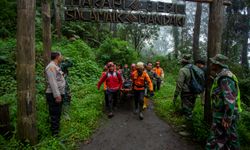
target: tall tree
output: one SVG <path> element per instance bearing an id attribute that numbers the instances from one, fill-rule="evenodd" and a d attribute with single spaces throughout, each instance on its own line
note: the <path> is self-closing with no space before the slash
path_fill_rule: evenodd
<path id="1" fill-rule="evenodd" d="M 37 143 L 37 137 L 36 118 L 35 95 L 35 8 L 36 0 L 17 0 L 17 51 L 16 55 L 17 61 L 17 116 L 17 130 L 18 136 L 21 141 L 26 141 L 26 140 L 30 141 L 33 145 Z"/>
<path id="2" fill-rule="evenodd" d="M 178 54 L 179 50 L 178 51 L 180 40 L 179 36 L 180 34 L 178 28 L 179 27 L 173 27 L 173 31 L 174 45 L 174 57 L 177 58 L 178 58 Z"/>
<path id="3" fill-rule="evenodd" d="M 242 34 L 243 32 L 243 41 L 242 46 L 241 59 L 241 63 L 242 67 L 247 69 L 249 68 L 248 55 L 248 42 L 249 36 L 250 24 L 249 26 L 250 18 L 250 7 L 247 8 L 247 12 L 244 16 L 242 20 L 244 25 L 242 26 L 244 26 L 243 30 Z"/>
<path id="4" fill-rule="evenodd" d="M 43 52 L 44 62 L 44 66 L 45 66 L 49 63 L 50 59 L 51 47 L 51 21 L 50 4 L 50 0 L 41 0 L 42 12 L 42 22 L 43 38 Z"/>
<path id="5" fill-rule="evenodd" d="M 55 21 L 56 27 L 56 31 L 58 39 L 60 39 L 62 35 L 61 30 L 61 0 L 54 0 L 55 15 Z"/>
<path id="6" fill-rule="evenodd" d="M 212 80 L 210 77 L 211 72 L 210 61 L 209 57 L 210 58 L 221 52 L 221 42 L 222 38 L 223 20 L 223 14 L 224 10 L 223 1 L 221 0 L 213 0 L 212 4 L 211 2 L 210 5 L 209 19 L 208 34 L 208 47 L 207 51 L 208 61 L 207 59 L 208 68 L 207 77 L 208 77 L 206 85 L 207 85 L 206 90 L 206 96 L 204 110 L 204 118 L 206 122 L 211 123 L 212 119 L 211 110 L 210 89 L 211 91 Z"/>
<path id="7" fill-rule="evenodd" d="M 130 43 L 131 43 L 138 54 L 140 55 L 142 49 L 146 43 L 148 43 L 147 44 L 151 42 L 150 40 L 155 39 L 157 36 L 158 38 L 158 33 L 159 27 L 157 26 L 152 26 L 154 25 L 149 26 L 144 24 L 128 24 L 130 25 L 125 25 L 121 27 L 119 36 L 120 35 L 124 39 L 128 39 Z"/>
<path id="8" fill-rule="evenodd" d="M 202 8 L 202 3 L 197 3 L 196 11 L 195 20 L 194 28 L 193 39 L 193 57 L 194 61 L 198 60 L 200 56 L 199 40 L 200 34 L 200 26 L 201 22 Z"/>

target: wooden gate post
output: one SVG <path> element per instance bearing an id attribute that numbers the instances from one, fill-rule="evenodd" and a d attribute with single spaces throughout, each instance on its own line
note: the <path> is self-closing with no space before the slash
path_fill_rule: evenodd
<path id="1" fill-rule="evenodd" d="M 211 124 L 212 120 L 211 106 L 210 93 L 211 87 L 213 82 L 212 78 L 210 78 L 211 73 L 210 62 L 209 58 L 210 58 L 221 52 L 221 45 L 223 26 L 223 21 L 224 7 L 223 5 L 224 1 L 222 0 L 213 0 L 212 4 L 211 2 L 210 5 L 209 19 L 208 32 L 208 39 L 207 58 L 208 56 L 207 64 L 208 70 L 207 74 L 208 80 L 207 78 L 206 96 L 204 110 L 204 117 L 205 121 L 209 124 Z"/>
<path id="2" fill-rule="evenodd" d="M 35 10 L 36 0 L 17 0 L 17 49 L 16 53 L 17 65 L 17 72 L 16 70 L 17 76 L 17 132 L 18 136 L 21 141 L 29 141 L 34 146 L 37 142 L 37 137 L 36 118 L 35 95 Z"/>

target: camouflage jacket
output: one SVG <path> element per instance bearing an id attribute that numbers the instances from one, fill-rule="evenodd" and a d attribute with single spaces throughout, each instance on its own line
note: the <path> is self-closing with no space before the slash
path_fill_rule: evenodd
<path id="1" fill-rule="evenodd" d="M 157 79 L 157 74 L 151 70 L 146 70 L 146 71 L 150 78 L 153 83 L 155 83 Z"/>
<path id="2" fill-rule="evenodd" d="M 239 110 L 238 110 L 240 105 L 237 101 L 237 99 L 240 103 L 240 99 L 238 99 L 239 89 L 237 83 L 239 81 L 234 81 L 237 80 L 237 79 L 233 73 L 229 70 L 225 68 L 218 74 L 214 81 L 213 85 L 211 89 L 212 107 L 213 113 L 213 117 L 216 118 L 220 119 L 223 118 L 229 121 L 230 121 L 238 114 Z"/>
<path id="3" fill-rule="evenodd" d="M 185 92 L 190 92 L 189 85 L 191 79 L 191 75 L 190 71 L 188 67 L 189 63 L 188 65 L 186 65 L 179 70 L 178 78 L 177 80 L 175 92 L 174 96 L 177 97 L 180 93 Z"/>

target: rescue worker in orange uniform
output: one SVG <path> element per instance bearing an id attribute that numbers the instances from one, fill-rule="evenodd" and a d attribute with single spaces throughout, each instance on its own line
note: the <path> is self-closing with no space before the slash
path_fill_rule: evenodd
<path id="1" fill-rule="evenodd" d="M 159 90 L 160 90 L 161 83 L 164 78 L 164 72 L 162 68 L 160 67 L 160 63 L 158 60 L 156 63 L 156 67 L 153 68 L 153 71 L 157 74 L 157 78 L 156 85 L 154 85 L 154 91 Z"/>
<path id="2" fill-rule="evenodd" d="M 153 95 L 153 86 L 150 78 L 146 72 L 144 70 L 144 64 L 142 62 L 138 62 L 136 67 L 137 70 L 132 74 L 133 88 L 134 92 L 135 106 L 135 114 L 138 114 L 139 112 L 139 119 L 142 120 L 143 120 L 144 116 L 143 115 L 143 108 L 145 89 L 145 84 L 148 84 L 151 95 Z"/>

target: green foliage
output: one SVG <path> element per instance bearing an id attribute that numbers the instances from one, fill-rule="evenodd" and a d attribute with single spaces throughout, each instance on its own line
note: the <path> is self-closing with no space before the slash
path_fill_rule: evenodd
<path id="1" fill-rule="evenodd" d="M 16 68 L 15 63 L 15 55 L 16 41 L 13 39 L 9 39 L 11 40 L 0 40 L 0 79 L 0 96 L 4 94 L 11 93 L 15 91 L 16 87 L 16 83 L 15 79 L 16 74 L 15 69 Z"/>
<path id="2" fill-rule="evenodd" d="M 14 36 L 15 35 L 16 25 L 16 15 L 17 17 L 16 8 L 17 8 L 16 4 L 16 0 L 1 0 L 0 3 L 0 34 L 0 38 L 5 38 L 10 36 Z"/>
<path id="3" fill-rule="evenodd" d="M 74 65 L 74 67 L 70 69 L 70 73 L 72 77 L 72 82 L 76 83 L 77 84 L 88 83 L 91 81 L 96 81 L 98 78 L 102 70 L 98 67 L 98 64 L 97 64 L 95 59 L 94 50 L 81 40 L 77 40 L 69 43 L 66 43 L 64 40 L 62 43 L 58 43 L 53 46 L 52 49 L 61 51 L 64 57 L 68 57 L 69 58 L 73 61 Z"/>
<path id="4" fill-rule="evenodd" d="M 175 83 L 176 75 L 178 74 L 174 74 L 170 73 L 172 74 L 167 74 L 164 82 L 163 86 L 160 91 L 155 94 L 155 101 L 156 107 L 155 107 L 157 114 L 169 123 L 178 131 L 180 126 L 183 125 L 187 125 L 187 131 L 191 133 L 192 133 L 193 138 L 191 139 L 195 138 L 198 141 L 204 144 L 205 144 L 206 141 L 209 135 L 209 128 L 203 120 L 204 113 L 203 110 L 203 106 L 199 97 L 196 100 L 196 105 L 193 112 L 193 117 L 192 122 L 186 121 L 182 115 L 181 117 L 180 108 L 180 103 L 181 101 L 179 97 L 176 104 L 176 106 L 174 106 L 172 101 L 175 88 Z M 241 149 L 247 149 L 248 144 L 250 141 L 250 115 L 249 108 L 244 105 L 243 106 L 243 110 L 244 110 L 240 115 L 240 120 L 238 124 L 238 131 L 240 139 L 241 147 Z M 242 98 L 243 100 L 245 95 L 246 96 L 248 95 L 244 92 L 248 91 L 249 94 L 249 89 L 250 85 L 247 83 L 250 83 L 248 78 L 244 80 L 240 80 L 241 91 L 243 96 Z M 178 71 L 174 71 L 172 72 L 176 72 Z M 246 102 L 245 100 L 242 101 Z"/>
<path id="5" fill-rule="evenodd" d="M 75 37 L 73 38 L 79 37 L 82 39 L 92 47 L 97 47 L 106 39 L 110 37 L 110 33 L 108 24 L 98 23 L 88 23 L 80 21 L 76 21 L 74 22 L 65 22 L 62 26 L 62 33 L 68 38 L 70 38 Z"/>
<path id="6" fill-rule="evenodd" d="M 104 64 L 108 62 L 108 61 L 112 61 L 119 64 L 124 64 L 126 63 L 131 64 L 135 59 L 136 61 L 137 56 L 136 52 L 132 49 L 126 41 L 124 41 L 117 39 L 107 39 L 101 44 L 97 54 L 97 59 L 100 64 Z"/>
<path id="7" fill-rule="evenodd" d="M 238 132 L 240 136 L 240 139 L 241 145 L 248 145 L 250 141 L 250 131 L 249 133 L 250 129 L 250 112 L 248 111 L 243 111 L 241 114 L 241 118 L 239 119 L 241 119 L 238 125 Z"/>
<path id="8" fill-rule="evenodd" d="M 153 62 L 160 61 L 160 64 L 163 69 L 164 67 L 164 71 L 175 75 L 178 74 L 178 68 L 180 68 L 180 64 L 177 59 L 175 59 L 171 60 L 171 56 L 170 55 L 164 56 L 159 55 L 152 58 Z"/>
<path id="9" fill-rule="evenodd" d="M 47 105 L 44 94 L 45 85 L 44 72 L 44 68 L 42 56 L 42 46 L 41 42 L 37 42 L 36 47 L 36 89 L 37 93 L 36 97 L 37 119 L 37 123 L 39 142 L 36 146 L 31 146 L 28 144 L 21 144 L 16 138 L 16 127 L 17 105 L 15 71 L 15 50 L 16 44 L 15 40 L 10 40 L 6 41 L 0 41 L 0 45 L 1 49 L 0 54 L 0 61 L 4 63 L 0 63 L 0 83 L 1 81 L 0 87 L 1 91 L 0 96 L 0 104 L 8 103 L 10 107 L 10 113 L 11 125 L 14 129 L 13 132 L 13 136 L 9 141 L 0 136 L 0 149 L 47 149 L 55 150 L 60 149 L 75 149 L 79 140 L 86 140 L 91 135 L 93 131 L 98 125 L 97 120 L 102 114 L 102 109 L 103 97 L 102 92 L 98 92 L 96 89 L 96 82 L 101 72 L 101 70 L 95 60 L 95 56 L 92 48 L 90 48 L 87 44 L 80 40 L 70 42 L 66 40 L 62 40 L 61 42 L 53 44 L 53 49 L 61 51 L 64 57 L 68 57 L 74 61 L 74 67 L 70 68 L 70 75 L 69 77 L 72 94 L 72 100 L 69 112 L 70 120 L 67 120 L 62 114 L 61 127 L 61 131 L 58 138 L 53 138 L 51 135 L 48 120 L 49 118 Z"/>
<path id="10" fill-rule="evenodd" d="M 241 98 L 242 102 L 248 106 L 249 108 L 250 106 L 250 97 L 249 93 L 250 89 L 250 77 L 249 77 L 245 79 L 241 79 L 239 82 L 239 85 L 241 94 Z"/>

